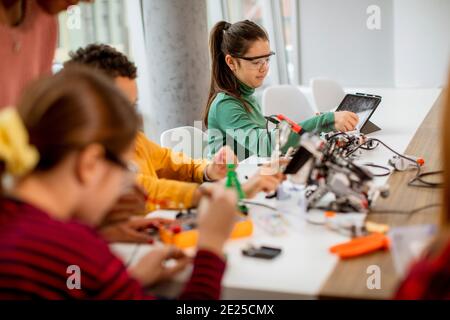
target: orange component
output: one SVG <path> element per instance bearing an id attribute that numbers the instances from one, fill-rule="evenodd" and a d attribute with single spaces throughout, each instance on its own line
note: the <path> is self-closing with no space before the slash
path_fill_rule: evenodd
<path id="1" fill-rule="evenodd" d="M 325 217 L 330 218 L 331 218 L 336 216 L 336 212 L 332 211 L 325 211 Z"/>
<path id="2" fill-rule="evenodd" d="M 330 252 L 338 255 L 342 259 L 352 258 L 379 250 L 389 249 L 389 240 L 387 236 L 381 233 L 374 233 L 368 236 L 360 237 L 356 238 L 344 243 L 336 245 L 330 248 Z"/>
<path id="3" fill-rule="evenodd" d="M 425 162 L 423 158 L 419 158 L 415 161 L 421 166 L 422 166 L 426 163 Z"/>
<path id="4" fill-rule="evenodd" d="M 161 228 L 159 233 L 161 241 L 169 245 L 173 245 L 179 248 L 187 248 L 193 246 L 197 243 L 198 239 L 198 230 L 191 230 L 185 231 L 178 233 L 173 233 L 170 229 Z"/>
<path id="5" fill-rule="evenodd" d="M 160 228 L 159 233 L 161 241 L 167 244 L 173 245 L 177 247 L 182 249 L 192 247 L 196 245 L 198 241 L 198 230 L 194 229 L 180 232 L 176 233 L 170 228 Z M 246 219 L 236 223 L 230 237 L 232 239 L 241 238 L 246 237 L 252 235 L 253 231 L 253 225 L 252 220 Z"/>
<path id="6" fill-rule="evenodd" d="M 251 220 L 247 219 L 246 219 L 236 223 L 232 231 L 231 235 L 231 239 L 235 239 L 240 238 L 247 237 L 253 234 L 253 224 Z"/>

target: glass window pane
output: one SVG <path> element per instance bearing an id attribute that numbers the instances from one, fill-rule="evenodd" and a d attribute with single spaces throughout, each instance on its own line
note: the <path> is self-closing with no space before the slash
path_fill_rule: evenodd
<path id="1" fill-rule="evenodd" d="M 113 46 L 126 54 L 130 54 L 129 49 L 128 29 L 125 0 L 97 0 L 90 4 L 80 4 L 72 7 L 67 11 L 62 12 L 59 16 L 59 39 L 58 46 L 55 57 L 55 64 L 61 64 L 69 58 L 69 52 L 85 46 L 91 43 L 104 43 Z"/>
<path id="2" fill-rule="evenodd" d="M 288 73 L 289 83 L 294 84 L 296 81 L 295 72 L 296 72 L 294 55 L 295 53 L 294 49 L 295 43 L 295 32 L 294 5 L 293 0 L 282 0 L 281 4 L 282 6 L 282 15 L 283 33 L 285 42 L 286 60 L 287 67 Z"/>
<path id="3" fill-rule="evenodd" d="M 262 11 L 262 1 L 258 0 L 241 0 L 243 1 L 228 0 L 229 15 L 231 22 L 235 22 L 246 19 L 254 21 L 256 23 L 264 26 L 263 16 Z"/>

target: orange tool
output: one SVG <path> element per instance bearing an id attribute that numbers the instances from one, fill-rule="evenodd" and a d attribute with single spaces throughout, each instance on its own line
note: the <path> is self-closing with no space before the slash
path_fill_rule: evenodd
<path id="1" fill-rule="evenodd" d="M 300 135 L 302 133 L 303 129 L 301 126 L 294 121 L 284 115 L 280 114 L 275 117 L 280 121 L 286 121 L 290 126 L 292 131 L 293 131 Z"/>
<path id="2" fill-rule="evenodd" d="M 373 252 L 375 251 L 387 249 L 389 248 L 389 240 L 387 236 L 381 233 L 374 233 L 366 236 L 355 238 L 347 242 L 340 244 L 334 246 L 330 248 L 330 252 L 338 255 L 342 259 L 354 258 L 355 257 Z"/>
<path id="3" fill-rule="evenodd" d="M 161 241 L 167 244 L 173 245 L 177 247 L 182 249 L 192 247 L 196 245 L 198 240 L 198 230 L 196 229 L 187 230 L 183 231 L 181 226 L 173 226 L 168 228 L 166 227 L 160 228 L 159 233 Z M 245 220 L 238 221 L 235 225 L 231 235 L 231 239 L 246 237 L 252 235 L 253 231 L 253 225 L 252 221 L 248 219 L 243 219 Z"/>

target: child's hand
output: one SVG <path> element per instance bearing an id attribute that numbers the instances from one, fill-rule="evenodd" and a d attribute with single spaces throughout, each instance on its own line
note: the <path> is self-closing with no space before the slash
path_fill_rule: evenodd
<path id="1" fill-rule="evenodd" d="M 335 119 L 335 127 L 336 131 L 340 131 L 345 132 L 354 130 L 359 121 L 359 118 L 355 113 L 347 111 L 342 111 L 340 112 L 336 112 L 334 113 Z"/>

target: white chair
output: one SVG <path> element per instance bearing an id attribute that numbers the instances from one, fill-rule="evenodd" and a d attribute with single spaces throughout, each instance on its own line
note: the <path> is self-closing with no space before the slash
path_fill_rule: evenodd
<path id="1" fill-rule="evenodd" d="M 176 152 L 183 152 L 188 156 L 192 158 L 197 159 L 203 158 L 206 153 L 204 153 L 204 149 L 207 145 L 207 135 L 201 130 L 195 127 L 188 126 L 181 127 L 170 129 L 163 132 L 160 137 L 161 146 L 171 149 Z"/>
<path id="2" fill-rule="evenodd" d="M 266 88 L 264 91 L 262 99 L 262 104 L 263 114 L 266 116 L 282 114 L 288 117 L 296 122 L 300 122 L 308 119 L 314 116 L 316 114 L 305 96 L 297 86 L 287 85 L 277 85 Z"/>
<path id="3" fill-rule="evenodd" d="M 326 112 L 335 109 L 341 102 L 345 96 L 344 90 L 341 85 L 337 82 L 333 80 L 324 78 L 315 78 L 311 80 L 311 85 L 313 97 L 318 112 Z"/>

